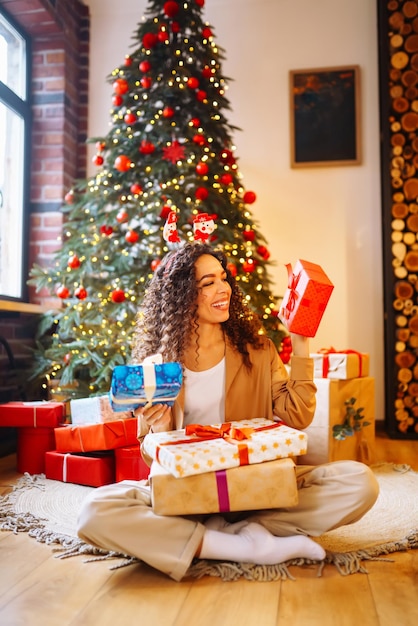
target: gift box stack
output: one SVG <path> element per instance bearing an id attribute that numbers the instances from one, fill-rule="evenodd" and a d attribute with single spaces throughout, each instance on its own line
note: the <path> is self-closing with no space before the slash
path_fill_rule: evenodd
<path id="1" fill-rule="evenodd" d="M 149 469 L 142 459 L 137 438 L 137 419 L 132 417 L 131 412 L 121 412 L 117 413 L 113 411 L 107 395 L 71 400 L 70 406 L 71 424 L 55 430 L 55 445 L 53 451 L 48 451 L 45 456 L 45 473 L 47 478 L 97 487 L 103 485 L 128 479 L 139 480 L 148 476 Z"/>
<path id="2" fill-rule="evenodd" d="M 0 405 L 0 427 L 17 427 L 17 470 L 22 473 L 38 474 L 45 472 L 45 452 L 55 449 L 55 432 L 64 422 L 66 418 L 65 404 L 60 402 L 11 402 Z"/>
<path id="3" fill-rule="evenodd" d="M 293 457 L 306 453 L 307 435 L 280 422 L 260 418 L 260 419 L 237 421 L 212 426 L 190 425 L 183 430 L 145 435 L 142 445 L 143 452 L 152 459 L 150 478 L 153 511 L 162 515 L 178 515 L 202 513 L 210 513 L 296 506 L 298 497 Z"/>
<path id="4" fill-rule="evenodd" d="M 314 361 L 314 377 L 317 388 L 316 399 L 317 403 L 314 418 L 311 424 L 305 431 L 309 437 L 308 453 L 300 457 L 300 463 L 315 465 L 328 462 L 347 459 L 363 461 L 368 464 L 373 463 L 375 435 L 375 383 L 374 378 L 369 376 L 369 355 L 349 349 L 340 351 L 330 348 L 311 355 Z M 344 422 L 345 415 L 345 402 L 351 399 L 355 399 L 354 409 L 362 408 L 365 421 L 370 424 L 342 440 L 334 438 L 333 427 Z"/>

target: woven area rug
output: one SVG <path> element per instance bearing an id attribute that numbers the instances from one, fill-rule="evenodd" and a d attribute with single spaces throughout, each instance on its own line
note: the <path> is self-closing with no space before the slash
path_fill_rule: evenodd
<path id="1" fill-rule="evenodd" d="M 289 566 L 317 565 L 319 576 L 325 564 L 332 564 L 343 575 L 366 571 L 363 561 L 384 559 L 391 553 L 418 548 L 418 474 L 405 465 L 381 464 L 372 468 L 380 485 L 380 495 L 374 507 L 359 522 L 330 532 L 316 539 L 327 551 L 326 559 L 320 563 L 302 559 L 298 559 L 271 566 L 262 566 L 249 564 L 196 560 L 189 570 L 189 577 L 217 576 L 226 581 L 243 577 L 250 580 L 268 581 L 295 577 L 289 572 Z M 117 559 L 112 569 L 140 562 L 136 559 L 115 553 L 102 551 L 84 543 L 76 537 L 76 520 L 82 501 L 93 488 L 46 479 L 43 475 L 30 476 L 26 474 L 18 482 L 10 493 L 0 498 L 0 529 L 17 533 L 25 532 L 41 542 L 53 545 L 59 559 L 79 555 L 89 556 L 86 560 Z"/>

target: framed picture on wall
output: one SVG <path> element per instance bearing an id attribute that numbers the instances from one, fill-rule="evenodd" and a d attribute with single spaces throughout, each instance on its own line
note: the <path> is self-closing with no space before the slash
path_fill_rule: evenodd
<path id="1" fill-rule="evenodd" d="M 360 120 L 360 67 L 355 65 L 348 66 L 298 70 L 290 70 L 290 102 L 291 168 L 303 167 L 355 165 L 361 163 Z"/>

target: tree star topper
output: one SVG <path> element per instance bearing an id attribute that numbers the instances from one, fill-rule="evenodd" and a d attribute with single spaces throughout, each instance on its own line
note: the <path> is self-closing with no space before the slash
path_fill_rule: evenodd
<path id="1" fill-rule="evenodd" d="M 185 154 L 185 148 L 177 141 L 173 141 L 171 144 L 163 148 L 163 159 L 171 161 L 174 165 L 178 161 L 184 160 Z"/>

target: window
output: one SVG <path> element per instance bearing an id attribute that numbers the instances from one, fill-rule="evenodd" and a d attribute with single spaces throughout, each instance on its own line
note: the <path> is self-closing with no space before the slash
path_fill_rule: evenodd
<path id="1" fill-rule="evenodd" d="M 28 221 L 28 164 L 31 108 L 28 100 L 29 68 L 28 58 L 30 59 L 29 41 L 7 15 L 0 9 L 0 297 L 15 299 L 23 299 L 25 295 Z"/>

